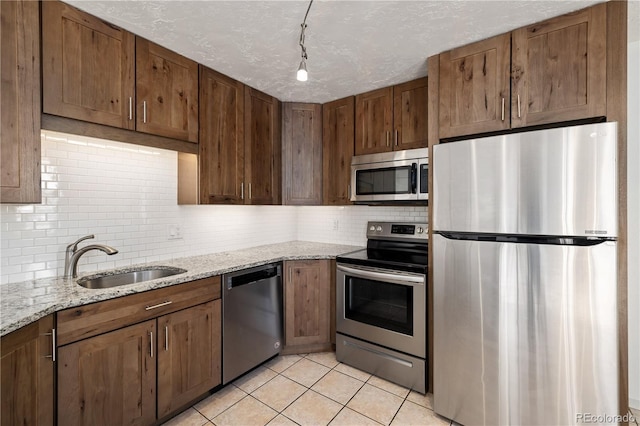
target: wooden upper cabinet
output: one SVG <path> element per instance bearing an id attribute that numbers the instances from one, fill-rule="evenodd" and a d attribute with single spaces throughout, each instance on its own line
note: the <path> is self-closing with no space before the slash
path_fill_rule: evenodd
<path id="1" fill-rule="evenodd" d="M 355 151 L 356 155 L 368 154 L 391 151 L 392 147 L 391 141 L 392 137 L 393 105 L 393 87 L 388 87 L 357 95 L 355 100 L 356 106 Z"/>
<path id="2" fill-rule="evenodd" d="M 143 132 L 198 143 L 198 64 L 191 60 L 147 40 L 136 37 L 136 87 L 137 115 L 136 130 Z"/>
<path id="3" fill-rule="evenodd" d="M 239 82 L 205 67 L 201 66 L 200 71 L 200 133 L 199 140 L 200 204 L 244 204 L 244 192 L 243 188 L 244 174 L 244 85 Z"/>
<path id="4" fill-rule="evenodd" d="M 572 120 L 606 115 L 606 3 L 602 4 L 512 31 L 512 127 L 517 127 Z"/>
<path id="5" fill-rule="evenodd" d="M 133 106 L 135 91 L 134 73 L 135 57 L 134 35 L 101 20 L 58 1 L 43 1 L 42 7 L 43 112 L 95 123 L 130 129 L 134 129 Z"/>
<path id="6" fill-rule="evenodd" d="M 394 86 L 393 90 L 394 94 L 394 134 L 393 136 L 394 150 L 399 150 L 421 148 L 427 148 L 427 134 L 428 94 L 427 77 Z"/>
<path id="7" fill-rule="evenodd" d="M 2 55 L 1 66 L 1 82 L 0 101 L 1 105 L 0 138 L 0 184 L 1 188 L 0 201 L 4 203 L 41 203 L 40 165 L 41 161 L 40 144 L 40 31 L 39 3 L 31 1 L 0 1 L 1 29 L 0 39 Z"/>
<path id="8" fill-rule="evenodd" d="M 0 425 L 33 425 L 48 426 L 54 424 L 54 364 L 52 356 L 53 345 L 51 332 L 54 327 L 53 314 L 2 337 L 0 342 L 1 354 L 0 375 L 2 396 L 0 414 Z M 3 1 L 2 8 L 7 3 Z"/>
<path id="9" fill-rule="evenodd" d="M 351 160 L 354 154 L 354 122 L 355 100 L 354 96 L 327 103 L 323 105 L 323 180 L 322 184 L 323 192 L 323 205 L 346 205 L 351 204 L 350 197 Z"/>
<path id="10" fill-rule="evenodd" d="M 282 143 L 283 185 L 283 205 L 322 205 L 322 163 L 323 159 L 322 148 L 322 106 L 318 104 L 294 103 L 283 103 Z"/>
<path id="11" fill-rule="evenodd" d="M 509 107 L 510 103 L 510 34 L 508 33 L 448 51 L 440 54 L 439 109 L 439 134 L 440 138 L 502 130 L 510 127 Z"/>
<path id="12" fill-rule="evenodd" d="M 606 116 L 606 79 L 607 7 L 604 3 L 521 28 L 514 31 L 440 54 L 439 109 L 439 137 L 445 138 L 496 131 L 506 129 Z"/>
<path id="13" fill-rule="evenodd" d="M 219 299 L 158 318 L 159 337 L 157 343 L 158 365 L 158 419 L 175 411 L 221 383 L 221 300 Z"/>
<path id="14" fill-rule="evenodd" d="M 246 204 L 279 204 L 281 200 L 281 165 L 280 102 L 276 99 L 251 87 L 245 87 L 245 94 L 245 170 L 244 195 Z"/>
<path id="15" fill-rule="evenodd" d="M 157 336 L 155 319 L 144 322 L 64 346 L 58 349 L 58 425 L 150 425 L 156 421 L 156 357 L 155 340 Z"/>

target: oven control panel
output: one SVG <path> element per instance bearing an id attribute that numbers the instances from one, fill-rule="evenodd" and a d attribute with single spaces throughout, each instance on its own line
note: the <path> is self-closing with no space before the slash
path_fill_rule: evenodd
<path id="1" fill-rule="evenodd" d="M 379 239 L 424 240 L 428 240 L 428 224 L 426 223 L 389 222 L 368 222 L 367 229 L 367 238 Z"/>

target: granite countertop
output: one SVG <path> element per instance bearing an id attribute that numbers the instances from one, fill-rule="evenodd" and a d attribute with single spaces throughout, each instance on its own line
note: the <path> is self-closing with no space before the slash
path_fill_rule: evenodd
<path id="1" fill-rule="evenodd" d="M 244 249 L 135 265 L 130 267 L 118 268 L 112 271 L 125 271 L 147 266 L 167 266 L 185 269 L 185 273 L 135 284 L 126 285 L 107 289 L 87 289 L 80 286 L 73 280 L 60 277 L 0 285 L 0 337 L 54 312 L 64 309 L 145 291 L 169 286 L 274 262 L 285 260 L 332 259 L 338 255 L 363 248 L 364 247 L 297 241 L 293 241 Z M 97 272 L 91 272 L 79 276 L 93 275 Z"/>

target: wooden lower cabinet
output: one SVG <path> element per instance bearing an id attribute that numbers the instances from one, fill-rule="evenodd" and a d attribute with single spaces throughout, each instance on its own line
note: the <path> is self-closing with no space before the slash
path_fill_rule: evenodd
<path id="1" fill-rule="evenodd" d="M 157 343 L 158 363 L 158 419 L 163 417 L 188 403 L 221 383 L 221 300 L 219 299 L 158 318 L 159 339 Z"/>
<path id="2" fill-rule="evenodd" d="M 285 275 L 285 284 L 284 288 L 285 300 L 285 348 L 282 353 L 311 352 L 327 350 L 331 348 L 330 328 L 332 312 L 331 305 L 330 278 L 331 262 L 327 260 L 306 260 L 302 261 L 284 261 Z"/>
<path id="3" fill-rule="evenodd" d="M 154 340 L 156 334 L 156 320 L 151 320 L 101 335 L 60 347 L 58 351 L 58 425 L 151 425 L 156 419 L 156 366 Z"/>
<path id="4" fill-rule="evenodd" d="M 58 335 L 58 425 L 150 425 L 166 419 L 221 383 L 221 316 L 220 277 L 216 276 L 182 284 L 68 309 L 57 313 Z"/>
<path id="5" fill-rule="evenodd" d="M 1 394 L 0 425 L 54 425 L 54 362 L 52 356 L 53 345 L 52 340 L 52 332 L 54 321 L 52 314 L 36 322 L 3 336 L 0 341 L 1 353 L 0 375 L 1 379 Z"/>

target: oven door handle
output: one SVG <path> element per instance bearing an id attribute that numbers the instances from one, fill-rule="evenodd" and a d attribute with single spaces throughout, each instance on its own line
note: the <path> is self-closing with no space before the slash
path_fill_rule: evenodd
<path id="1" fill-rule="evenodd" d="M 411 286 L 423 286 L 425 283 L 425 279 L 424 275 L 413 274 L 409 275 L 401 272 L 386 273 L 362 268 L 354 268 L 342 265 L 337 265 L 336 268 L 345 273 L 354 276 L 367 279 L 371 279 L 388 282 Z"/>

